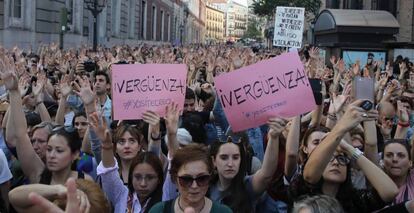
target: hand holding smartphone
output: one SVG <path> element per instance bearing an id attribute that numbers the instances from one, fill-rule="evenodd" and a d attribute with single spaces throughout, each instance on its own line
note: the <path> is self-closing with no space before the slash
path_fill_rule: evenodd
<path id="1" fill-rule="evenodd" d="M 353 97 L 358 100 L 358 99 L 365 100 L 360 106 L 366 110 L 370 110 L 374 107 L 375 97 L 374 78 L 356 77 L 354 78 L 353 87 Z"/>

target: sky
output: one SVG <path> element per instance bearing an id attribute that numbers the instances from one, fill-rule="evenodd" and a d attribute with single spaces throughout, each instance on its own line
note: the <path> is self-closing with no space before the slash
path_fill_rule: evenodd
<path id="1" fill-rule="evenodd" d="M 233 0 L 233 1 L 243 5 L 248 6 L 247 1 L 248 0 Z"/>

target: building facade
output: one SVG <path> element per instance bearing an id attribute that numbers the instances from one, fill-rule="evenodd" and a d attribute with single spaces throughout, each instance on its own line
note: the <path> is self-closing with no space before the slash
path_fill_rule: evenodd
<path id="1" fill-rule="evenodd" d="M 125 44 L 136 45 L 143 41 L 153 43 L 198 43 L 204 40 L 206 7 L 205 0 L 105 0 L 105 6 L 97 19 L 98 42 L 100 45 L 111 46 L 118 44 Z M 0 4 L 0 43 L 8 48 L 17 45 L 24 48 L 35 47 L 41 43 L 58 43 L 61 30 L 61 8 L 66 8 L 68 12 L 67 20 L 69 29 L 65 32 L 63 41 L 64 47 L 75 47 L 84 44 L 92 44 L 94 32 L 93 23 L 94 19 L 83 0 L 2 0 Z"/>
<path id="2" fill-rule="evenodd" d="M 204 42 L 205 38 L 205 23 L 206 17 L 205 19 L 206 9 L 206 0 L 182 0 L 184 7 L 184 44 L 196 43 L 200 43 Z"/>
<path id="3" fill-rule="evenodd" d="M 237 41 L 239 39 L 243 36 L 247 29 L 247 24 L 248 10 L 247 6 L 245 6 L 233 1 L 228 1 L 227 3 L 226 20 L 226 34 L 227 40 L 233 41 Z"/>
<path id="4" fill-rule="evenodd" d="M 232 0 L 222 1 L 215 1 L 213 0 L 211 4 L 220 10 L 224 12 L 224 36 L 226 40 L 231 41 L 236 41 L 242 37 L 247 30 L 248 18 L 248 7 Z"/>
<path id="5" fill-rule="evenodd" d="M 206 20 L 206 42 L 210 42 L 215 43 L 224 41 L 224 12 L 216 8 L 212 5 L 207 5 L 206 10 L 206 15 L 207 13 Z"/>
<path id="6" fill-rule="evenodd" d="M 399 32 L 396 36 L 396 42 L 414 42 L 414 0 L 327 0 L 323 2 L 323 6 L 321 10 L 326 8 L 335 9 L 352 9 L 375 10 L 384 10 L 390 12 L 397 20 L 400 26 Z"/>

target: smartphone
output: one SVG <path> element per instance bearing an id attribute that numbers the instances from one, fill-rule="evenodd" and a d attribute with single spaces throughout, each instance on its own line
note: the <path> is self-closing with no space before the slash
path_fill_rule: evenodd
<path id="1" fill-rule="evenodd" d="M 374 79 L 372 78 L 359 77 L 355 77 L 354 79 L 353 86 L 353 97 L 356 99 L 362 99 L 372 101 L 370 102 L 375 103 L 375 94 Z"/>
<path id="2" fill-rule="evenodd" d="M 322 80 L 320 79 L 309 79 L 310 84 L 312 89 L 315 100 L 315 103 L 318 105 L 322 105 L 323 99 L 321 91 L 322 89 Z"/>

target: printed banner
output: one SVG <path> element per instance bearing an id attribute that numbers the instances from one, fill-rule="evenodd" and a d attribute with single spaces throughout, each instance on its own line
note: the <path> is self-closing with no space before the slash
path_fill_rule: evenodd
<path id="1" fill-rule="evenodd" d="M 305 8 L 289 7 L 277 7 L 276 11 L 273 44 L 274 46 L 289 47 L 300 49 L 302 45 L 302 41 L 304 24 L 304 18 Z"/>
<path id="2" fill-rule="evenodd" d="M 220 75 L 214 79 L 217 92 L 217 98 L 220 98 L 225 114 L 234 132 L 240 131 L 265 124 L 270 117 L 275 116 L 286 117 L 291 117 L 313 110 L 316 106 L 311 87 L 297 52 L 289 52 L 274 58 L 251 65 L 232 72 Z"/>
<path id="3" fill-rule="evenodd" d="M 161 116 L 165 116 L 165 107 L 173 102 L 178 104 L 180 110 L 182 110 L 184 103 L 186 87 L 186 76 L 187 70 L 185 65 L 181 64 L 144 64 L 116 65 L 112 65 L 112 97 L 114 120 L 123 120 L 140 119 L 144 111 L 151 110 L 157 112 Z"/>

